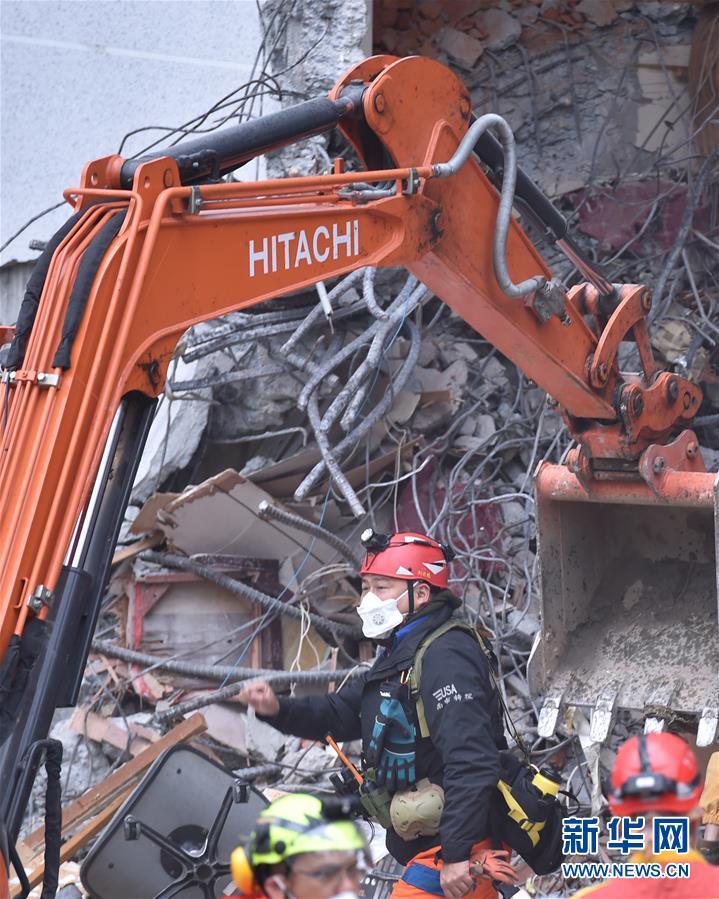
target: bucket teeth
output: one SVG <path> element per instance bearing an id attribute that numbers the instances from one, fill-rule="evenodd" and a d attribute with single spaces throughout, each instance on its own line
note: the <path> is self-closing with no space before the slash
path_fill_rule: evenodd
<path id="1" fill-rule="evenodd" d="M 719 707 L 715 706 L 707 706 L 703 710 L 699 720 L 697 735 L 697 746 L 702 747 L 712 745 L 716 740 L 719 723 Z"/>
<path id="2" fill-rule="evenodd" d="M 545 738 L 549 738 L 553 736 L 555 732 L 562 701 L 563 693 L 550 694 L 547 698 L 546 698 L 539 715 L 537 732 L 539 737 Z"/>
<path id="3" fill-rule="evenodd" d="M 664 718 L 659 718 L 650 716 L 645 719 L 644 726 L 644 734 L 656 733 L 660 733 L 665 730 L 666 722 Z"/>
<path id="4" fill-rule="evenodd" d="M 672 698 L 675 691 L 681 687 L 681 683 L 671 683 L 663 680 L 651 692 L 645 704 L 645 716 L 644 730 L 645 734 L 662 732 L 666 725 L 666 719 L 671 716 Z"/>
<path id="5" fill-rule="evenodd" d="M 606 689 L 601 693 L 596 702 L 591 714 L 590 729 L 590 738 L 593 742 L 602 743 L 606 740 L 612 725 L 615 712 L 615 707 L 619 689 L 613 686 Z"/>

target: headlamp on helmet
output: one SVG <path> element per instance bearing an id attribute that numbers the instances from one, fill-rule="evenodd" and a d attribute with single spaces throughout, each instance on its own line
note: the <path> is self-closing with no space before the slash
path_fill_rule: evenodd
<path id="1" fill-rule="evenodd" d="M 371 528 L 366 528 L 360 536 L 360 541 L 364 549 L 369 553 L 377 553 L 386 549 L 390 541 L 390 535 L 378 533 Z"/>
<path id="2" fill-rule="evenodd" d="M 446 589 L 449 583 L 449 564 L 454 558 L 454 553 L 451 548 L 424 534 L 411 532 L 401 532 L 390 535 L 378 533 L 368 528 L 361 534 L 361 541 L 368 552 L 358 574 L 362 577 L 369 575 L 408 581 L 409 606 L 411 614 L 413 610 L 413 583 L 418 581 L 427 583 L 431 588 Z"/>

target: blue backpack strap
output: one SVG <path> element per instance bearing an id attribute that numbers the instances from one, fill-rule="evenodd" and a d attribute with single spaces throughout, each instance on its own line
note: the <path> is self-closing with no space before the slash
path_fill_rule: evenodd
<path id="1" fill-rule="evenodd" d="M 441 888 L 440 871 L 415 862 L 411 862 L 405 870 L 401 878 L 402 881 L 418 889 L 435 896 L 444 897 L 444 892 Z"/>

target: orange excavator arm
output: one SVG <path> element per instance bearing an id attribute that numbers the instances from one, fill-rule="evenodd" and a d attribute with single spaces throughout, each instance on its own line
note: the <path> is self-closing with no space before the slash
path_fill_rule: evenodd
<path id="1" fill-rule="evenodd" d="M 480 140 L 466 88 L 448 69 L 430 59 L 374 57 L 348 72 L 326 100 L 316 101 L 235 130 L 250 135 L 247 147 L 202 149 L 183 142 L 171 156 L 130 161 L 112 155 L 86 165 L 80 187 L 65 193 L 76 214 L 47 252 L 45 277 L 35 287 L 40 303 L 22 312 L 4 386 L 7 401 L 0 459 L 0 672 L 0 737 L 6 739 L 0 774 L 0 813 L 14 837 L 23 805 L 18 793 L 19 772 L 33 742 L 45 735 L 55 706 L 74 703 L 120 523 L 151 416 L 179 338 L 190 325 L 368 266 L 404 266 L 558 401 L 579 446 L 563 475 L 573 491 L 605 490 L 599 478 L 638 471 L 639 490 L 667 495 L 679 489 L 704 497 L 708 489 L 691 431 L 684 434 L 680 450 L 663 449 L 665 464 L 660 470 L 656 449 L 692 420 L 702 398 L 697 388 L 679 376 L 656 370 L 644 321 L 650 305 L 649 291 L 641 285 L 611 286 L 578 257 L 590 280 L 566 293 L 555 280 L 520 224 L 508 215 L 514 195 L 532 205 L 532 186 L 526 178 L 508 186 L 510 140 L 493 118 L 488 125 L 501 131 L 504 156 L 491 143 L 485 160 L 475 154 Z M 249 183 L 219 182 L 217 178 L 254 154 L 338 124 L 369 168 L 346 174 L 339 163 L 331 175 Z M 630 334 L 638 345 L 644 371 L 629 376 L 618 372 L 618 344 Z M 490 178 L 493 163 L 503 169 L 507 240 L 496 241 L 500 195 Z M 555 229 L 554 238 L 576 255 L 567 238 Z M 649 472 L 642 469 L 647 452 L 653 454 Z M 673 478 L 677 469 L 685 470 L 680 486 Z M 530 284 L 518 296 L 516 283 Z"/>

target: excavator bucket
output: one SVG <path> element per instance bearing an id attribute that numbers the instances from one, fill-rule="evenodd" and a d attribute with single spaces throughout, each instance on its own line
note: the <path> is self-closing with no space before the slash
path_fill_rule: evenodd
<path id="1" fill-rule="evenodd" d="M 688 727 L 698 726 L 697 743 L 708 746 L 716 738 L 719 713 L 719 621 L 717 571 L 719 516 L 719 478 L 713 473 L 667 472 L 660 498 L 643 480 L 598 481 L 588 491 L 565 466 L 542 464 L 536 476 L 536 510 L 540 572 L 541 629 L 529 662 L 530 687 L 543 701 L 538 729 L 541 736 L 552 735 L 563 708 L 574 706 L 590 710 L 591 737 L 600 742 L 608 735 L 616 709 L 628 709 L 645 716 L 647 729 L 660 728 L 663 721 L 684 721 Z"/>

